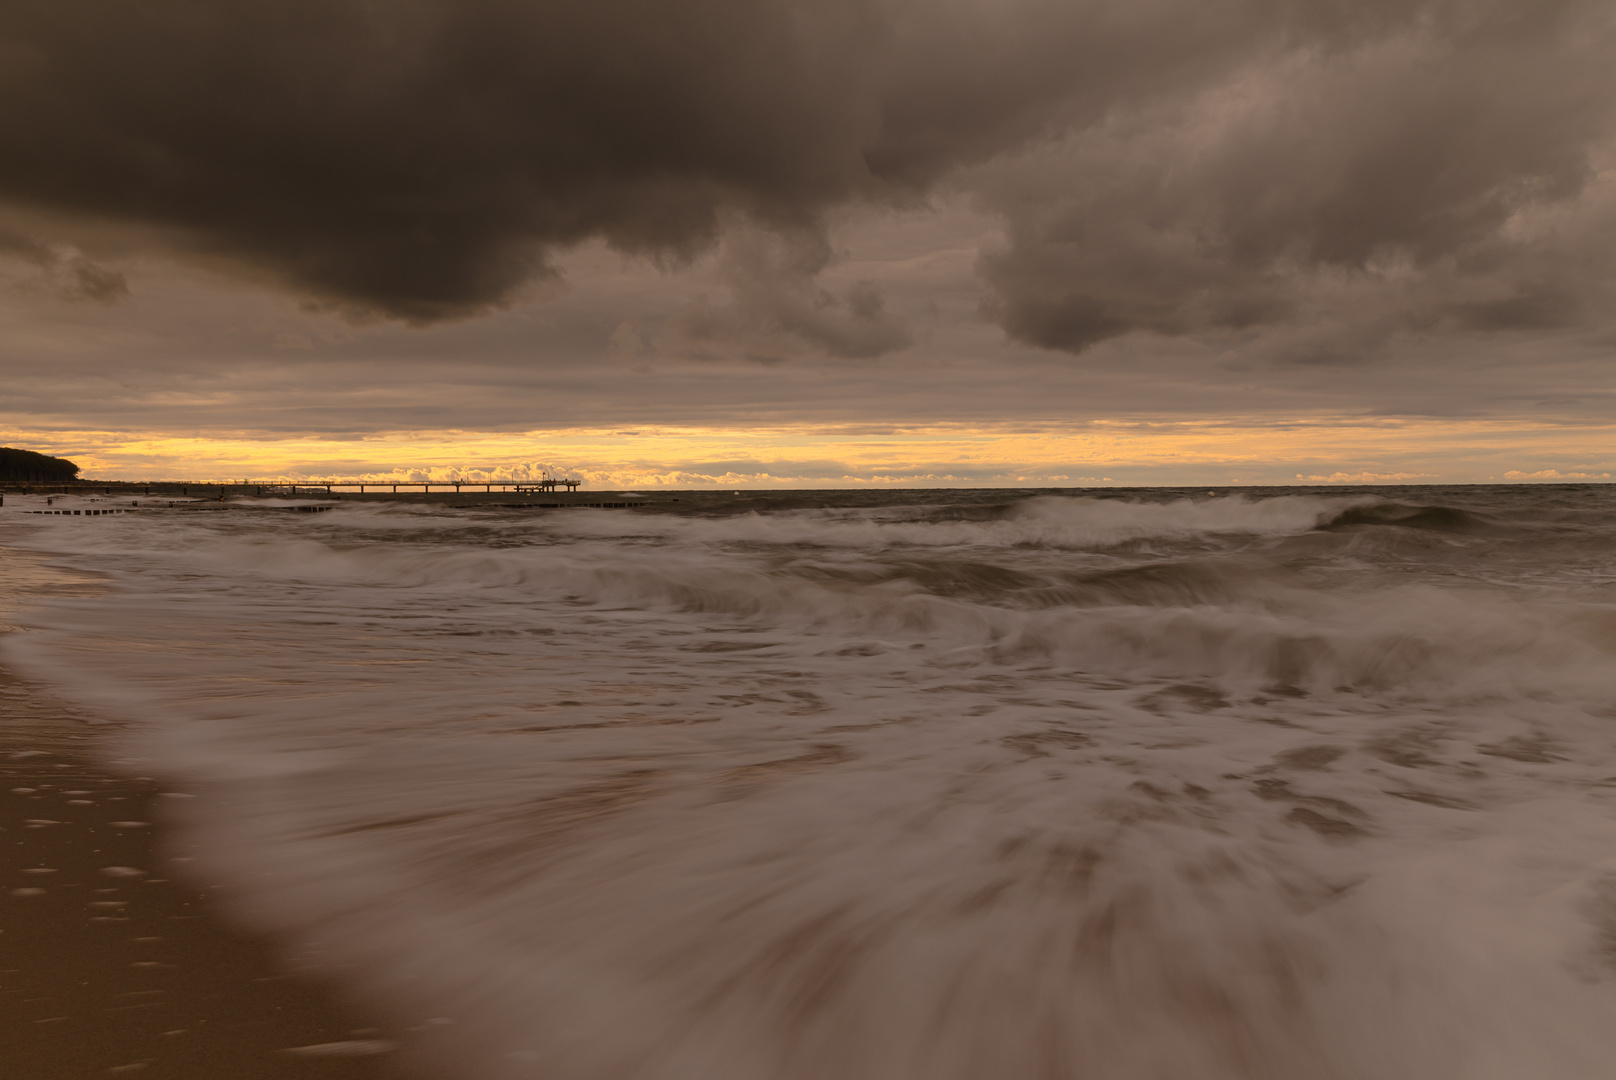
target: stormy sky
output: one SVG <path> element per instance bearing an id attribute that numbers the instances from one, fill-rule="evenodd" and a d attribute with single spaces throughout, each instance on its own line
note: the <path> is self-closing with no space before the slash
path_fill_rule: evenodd
<path id="1" fill-rule="evenodd" d="M 0 7 L 0 440 L 88 460 L 100 475 L 381 475 L 396 471 L 572 469 L 604 483 L 1155 483 L 1606 478 L 1616 470 L 1616 9 L 1596 0 L 812 0 L 13 0 Z"/>

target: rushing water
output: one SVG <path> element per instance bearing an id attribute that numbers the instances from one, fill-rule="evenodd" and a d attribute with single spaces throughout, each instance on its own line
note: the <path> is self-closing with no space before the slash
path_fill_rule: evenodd
<path id="1" fill-rule="evenodd" d="M 923 493 L 659 496 L 642 509 L 552 511 L 345 503 L 326 514 L 155 512 L 89 519 L 0 516 L 0 543 L 107 576 L 106 588 L 44 598 L 0 644 L 0 661 L 125 727 L 121 751 L 190 786 L 179 833 L 246 919 L 283 936 L 290 950 L 421 1029 L 400 1054 L 427 1077 L 652 1080 L 1590 1080 L 1616 1061 L 1616 489 L 1596 486 L 1323 492 Z"/>

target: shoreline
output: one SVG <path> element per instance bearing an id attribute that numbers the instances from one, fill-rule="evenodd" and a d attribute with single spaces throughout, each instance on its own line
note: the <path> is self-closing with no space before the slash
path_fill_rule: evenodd
<path id="1" fill-rule="evenodd" d="M 331 985 L 286 972 L 272 941 L 236 928 L 222 912 L 204 882 L 186 879 L 187 858 L 164 823 L 163 804 L 186 795 L 154 777 L 127 775 L 101 758 L 95 733 L 44 694 L 0 668 L 0 907 L 0 1054 L 8 1075 L 44 1080 L 130 1075 L 178 1080 L 388 1080 L 397 1074 L 388 1061 L 398 1039 L 385 1026 L 340 999 Z"/>

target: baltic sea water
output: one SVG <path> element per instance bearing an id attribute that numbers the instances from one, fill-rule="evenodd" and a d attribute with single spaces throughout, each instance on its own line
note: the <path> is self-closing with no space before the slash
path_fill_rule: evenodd
<path id="1" fill-rule="evenodd" d="M 91 519 L 0 516 L 0 545 L 106 583 L 37 599 L 0 643 L 0 662 L 118 726 L 116 753 L 193 790 L 177 826 L 239 918 L 280 938 L 293 962 L 321 971 L 423 1032 L 400 1056 L 425 1076 L 745 1080 L 1159 1080 L 1588 1080 L 1616 1058 L 1616 487 L 1592 486 L 1337 490 L 655 493 L 637 510 L 551 510 L 344 502 L 325 514 L 154 512 Z"/>

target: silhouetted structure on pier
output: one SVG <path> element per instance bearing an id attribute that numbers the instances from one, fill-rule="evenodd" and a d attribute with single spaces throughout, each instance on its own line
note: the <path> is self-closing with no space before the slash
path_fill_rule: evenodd
<path id="1" fill-rule="evenodd" d="M 0 481 L 43 483 L 69 482 L 77 479 L 80 467 L 71 461 L 21 449 L 0 447 Z"/>

